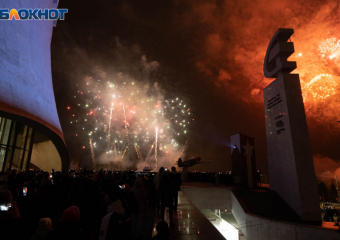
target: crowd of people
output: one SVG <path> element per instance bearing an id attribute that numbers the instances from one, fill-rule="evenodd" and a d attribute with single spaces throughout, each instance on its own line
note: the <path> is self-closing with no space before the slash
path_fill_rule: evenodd
<path id="1" fill-rule="evenodd" d="M 321 209 L 323 221 L 328 222 L 333 222 L 338 226 L 339 226 L 339 222 L 340 210 L 339 208 L 334 208 L 331 206 L 327 206 L 329 207 L 324 207 L 324 209 Z"/>
<path id="2" fill-rule="evenodd" d="M 224 173 L 220 172 L 204 172 L 196 171 L 194 172 L 188 172 L 187 180 L 191 182 L 207 182 L 211 183 L 215 186 L 223 185 L 227 186 L 231 186 L 233 182 L 232 171 Z"/>
<path id="3" fill-rule="evenodd" d="M 233 175 L 231 171 L 225 172 L 202 172 L 196 171 L 194 172 L 189 172 L 187 178 L 188 181 L 193 182 L 207 182 L 212 183 L 213 186 L 224 186 L 229 187 L 233 186 L 234 182 L 233 179 Z M 261 174 L 259 170 L 256 173 L 256 182 L 257 186 L 261 186 L 262 182 Z"/>
<path id="4" fill-rule="evenodd" d="M 70 239 L 74 240 L 81 239 L 87 240 L 130 239 L 150 239 L 154 223 L 155 214 L 146 214 L 152 212 L 160 215 L 161 220 L 157 225 L 156 229 L 158 233 L 153 239 L 169 239 L 170 231 L 168 224 L 164 221 L 165 209 L 169 208 L 170 227 L 175 225 L 172 220 L 173 211 L 177 211 L 177 201 L 181 183 L 181 177 L 174 167 L 169 171 L 161 167 L 158 173 L 138 174 L 132 171 L 110 171 L 106 170 L 92 171 L 85 169 L 77 171 L 46 172 L 40 171 L 17 172 L 14 170 L 10 173 L 0 173 L 0 228 L 2 239 L 39 240 L 54 240 L 59 239 L 66 240 Z"/>
<path id="5" fill-rule="evenodd" d="M 93 171 L 87 169 L 56 172 L 32 171 L 27 172 L 14 170 L 9 173 L 0 173 L 0 223 L 1 239 L 42 240 L 73 239 L 95 240 L 124 239 L 150 239 L 154 224 L 155 214 L 158 214 L 161 221 L 156 224 L 157 235 L 153 237 L 153 240 L 169 239 L 171 227 L 175 225 L 173 221 L 173 212 L 177 211 L 178 201 L 178 194 L 182 183 L 180 175 L 173 166 L 170 171 L 161 167 L 158 173 L 138 173 L 131 171 L 111 171 L 107 170 Z M 216 186 L 223 185 L 228 186 L 232 185 L 232 173 L 196 172 L 188 172 L 188 181 L 208 182 Z M 338 222 L 339 210 L 330 207 L 323 209 L 323 220 Z M 165 222 L 166 208 L 168 208 L 169 216 L 169 224 Z"/>

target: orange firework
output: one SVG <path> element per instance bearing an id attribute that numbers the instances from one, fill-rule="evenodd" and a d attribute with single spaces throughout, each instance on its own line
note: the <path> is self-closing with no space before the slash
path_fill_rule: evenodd
<path id="1" fill-rule="evenodd" d="M 340 40 L 336 41 L 338 40 L 334 37 L 330 37 L 332 38 L 328 38 L 321 42 L 319 46 L 319 50 L 321 54 L 322 57 L 326 57 L 330 59 L 332 59 L 339 56 L 340 54 Z"/>
<path id="2" fill-rule="evenodd" d="M 335 94 L 337 83 L 333 80 L 333 76 L 330 74 L 320 74 L 312 79 L 312 80 L 303 87 L 304 92 L 303 97 L 304 95 L 304 101 L 309 100 L 309 97 L 313 97 L 313 99 L 325 99 Z"/>

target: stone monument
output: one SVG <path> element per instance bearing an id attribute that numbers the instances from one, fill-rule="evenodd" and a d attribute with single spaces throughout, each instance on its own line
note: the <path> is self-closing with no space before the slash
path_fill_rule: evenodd
<path id="1" fill-rule="evenodd" d="M 244 186 L 242 187 L 252 188 L 257 185 L 256 168 L 255 153 L 254 142 L 254 138 L 239 133 L 231 136 L 231 144 L 232 148 L 231 149 L 232 153 L 231 157 L 232 161 L 232 171 L 235 185 Z"/>
<path id="2" fill-rule="evenodd" d="M 294 31 L 293 29 L 284 29 L 280 28 L 273 37 L 268 47 L 264 63 L 264 75 L 268 78 L 277 78 L 264 89 L 265 120 L 268 152 L 268 161 L 270 184 L 270 189 L 276 191 L 304 221 L 313 221 L 317 222 L 321 221 L 320 208 L 319 204 L 317 186 L 305 113 L 300 83 L 299 74 L 290 74 L 296 67 L 296 62 L 287 61 L 287 58 L 294 53 L 294 44 L 289 40 Z"/>

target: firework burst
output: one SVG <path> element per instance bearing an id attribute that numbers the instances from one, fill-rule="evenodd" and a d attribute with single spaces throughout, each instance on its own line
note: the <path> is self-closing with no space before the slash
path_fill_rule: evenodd
<path id="1" fill-rule="evenodd" d="M 304 93 L 304 99 L 310 99 L 310 97 L 316 99 L 325 99 L 331 96 L 336 94 L 336 88 L 337 84 L 334 80 L 332 75 L 330 74 L 320 74 L 312 79 L 309 83 L 305 84 L 304 89 L 303 87 Z"/>
<path id="2" fill-rule="evenodd" d="M 333 96 L 337 94 L 338 77 L 333 68 L 336 66 L 339 60 L 340 52 L 340 41 L 337 37 L 329 36 L 321 39 L 317 41 L 314 48 L 310 48 L 310 45 L 305 45 L 297 43 L 297 48 L 304 50 L 296 53 L 293 59 L 297 61 L 299 68 L 295 72 L 300 73 L 303 96 L 307 112 L 312 112 L 316 109 L 311 108 L 310 104 L 322 104 L 325 100 L 329 101 Z"/>
<path id="3" fill-rule="evenodd" d="M 149 165 L 157 166 L 157 158 L 172 151 L 179 151 L 179 146 L 183 145 L 187 139 L 189 128 L 193 121 L 190 109 L 186 102 L 182 98 L 177 97 L 170 99 L 164 99 L 157 84 L 152 87 L 146 86 L 140 86 L 134 82 L 107 81 L 95 80 L 88 78 L 85 83 L 77 85 L 78 89 L 77 93 L 74 97 L 77 103 L 75 106 L 68 107 L 67 109 L 72 111 L 70 124 L 73 124 L 77 132 L 77 137 L 83 142 L 82 146 L 89 142 L 92 156 L 92 161 L 96 162 L 98 157 L 105 155 L 105 164 L 127 160 L 144 161 Z"/>
<path id="4" fill-rule="evenodd" d="M 322 57 L 326 57 L 330 59 L 333 59 L 339 56 L 340 54 L 340 40 L 338 40 L 334 37 L 330 37 L 332 38 L 327 38 L 323 41 L 320 43 L 319 48 L 320 53 Z"/>

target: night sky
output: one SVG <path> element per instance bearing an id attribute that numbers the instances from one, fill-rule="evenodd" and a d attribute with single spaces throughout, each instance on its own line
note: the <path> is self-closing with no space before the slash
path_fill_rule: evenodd
<path id="1" fill-rule="evenodd" d="M 337 57 L 331 61 L 308 55 L 317 53 L 318 47 L 317 43 L 328 37 L 340 37 L 337 27 L 340 21 L 339 4 L 334 1 L 298 1 L 271 1 L 267 0 L 255 1 L 207 1 L 169 0 L 159 1 L 154 0 L 142 1 L 112 1 L 106 0 L 90 1 L 60 0 L 59 8 L 69 8 L 65 21 L 60 21 L 54 29 L 51 47 L 52 55 L 52 71 L 55 94 L 60 121 L 71 157 L 80 155 L 84 164 L 90 161 L 90 154 L 84 152 L 79 141 L 74 135 L 74 130 L 69 123 L 70 117 L 67 107 L 73 99 L 77 83 L 88 76 L 99 77 L 121 71 L 141 81 L 157 82 L 161 87 L 171 93 L 175 92 L 189 99 L 196 123 L 188 137 L 190 144 L 185 156 L 202 156 L 204 161 L 214 161 L 214 163 L 197 166 L 193 169 L 208 171 L 225 171 L 231 169 L 230 158 L 230 135 L 240 132 L 255 138 L 257 167 L 262 172 L 267 173 L 266 144 L 263 99 L 263 90 L 272 80 L 264 78 L 262 70 L 266 48 L 273 35 L 279 27 L 295 28 L 295 34 L 292 38 L 296 51 L 304 52 L 303 59 L 296 59 L 302 83 L 308 82 L 314 77 L 309 69 L 316 64 L 320 65 L 320 73 L 331 71 L 337 82 L 339 74 L 339 61 Z M 307 117 L 313 154 L 317 171 L 334 170 L 340 166 L 338 146 L 339 140 L 339 95 L 335 94 L 322 102 L 306 102 Z M 156 61 L 160 64 L 156 71 L 145 73 L 140 66 L 140 60 L 144 54 L 149 61 Z M 308 43 L 310 50 L 306 50 Z"/>

